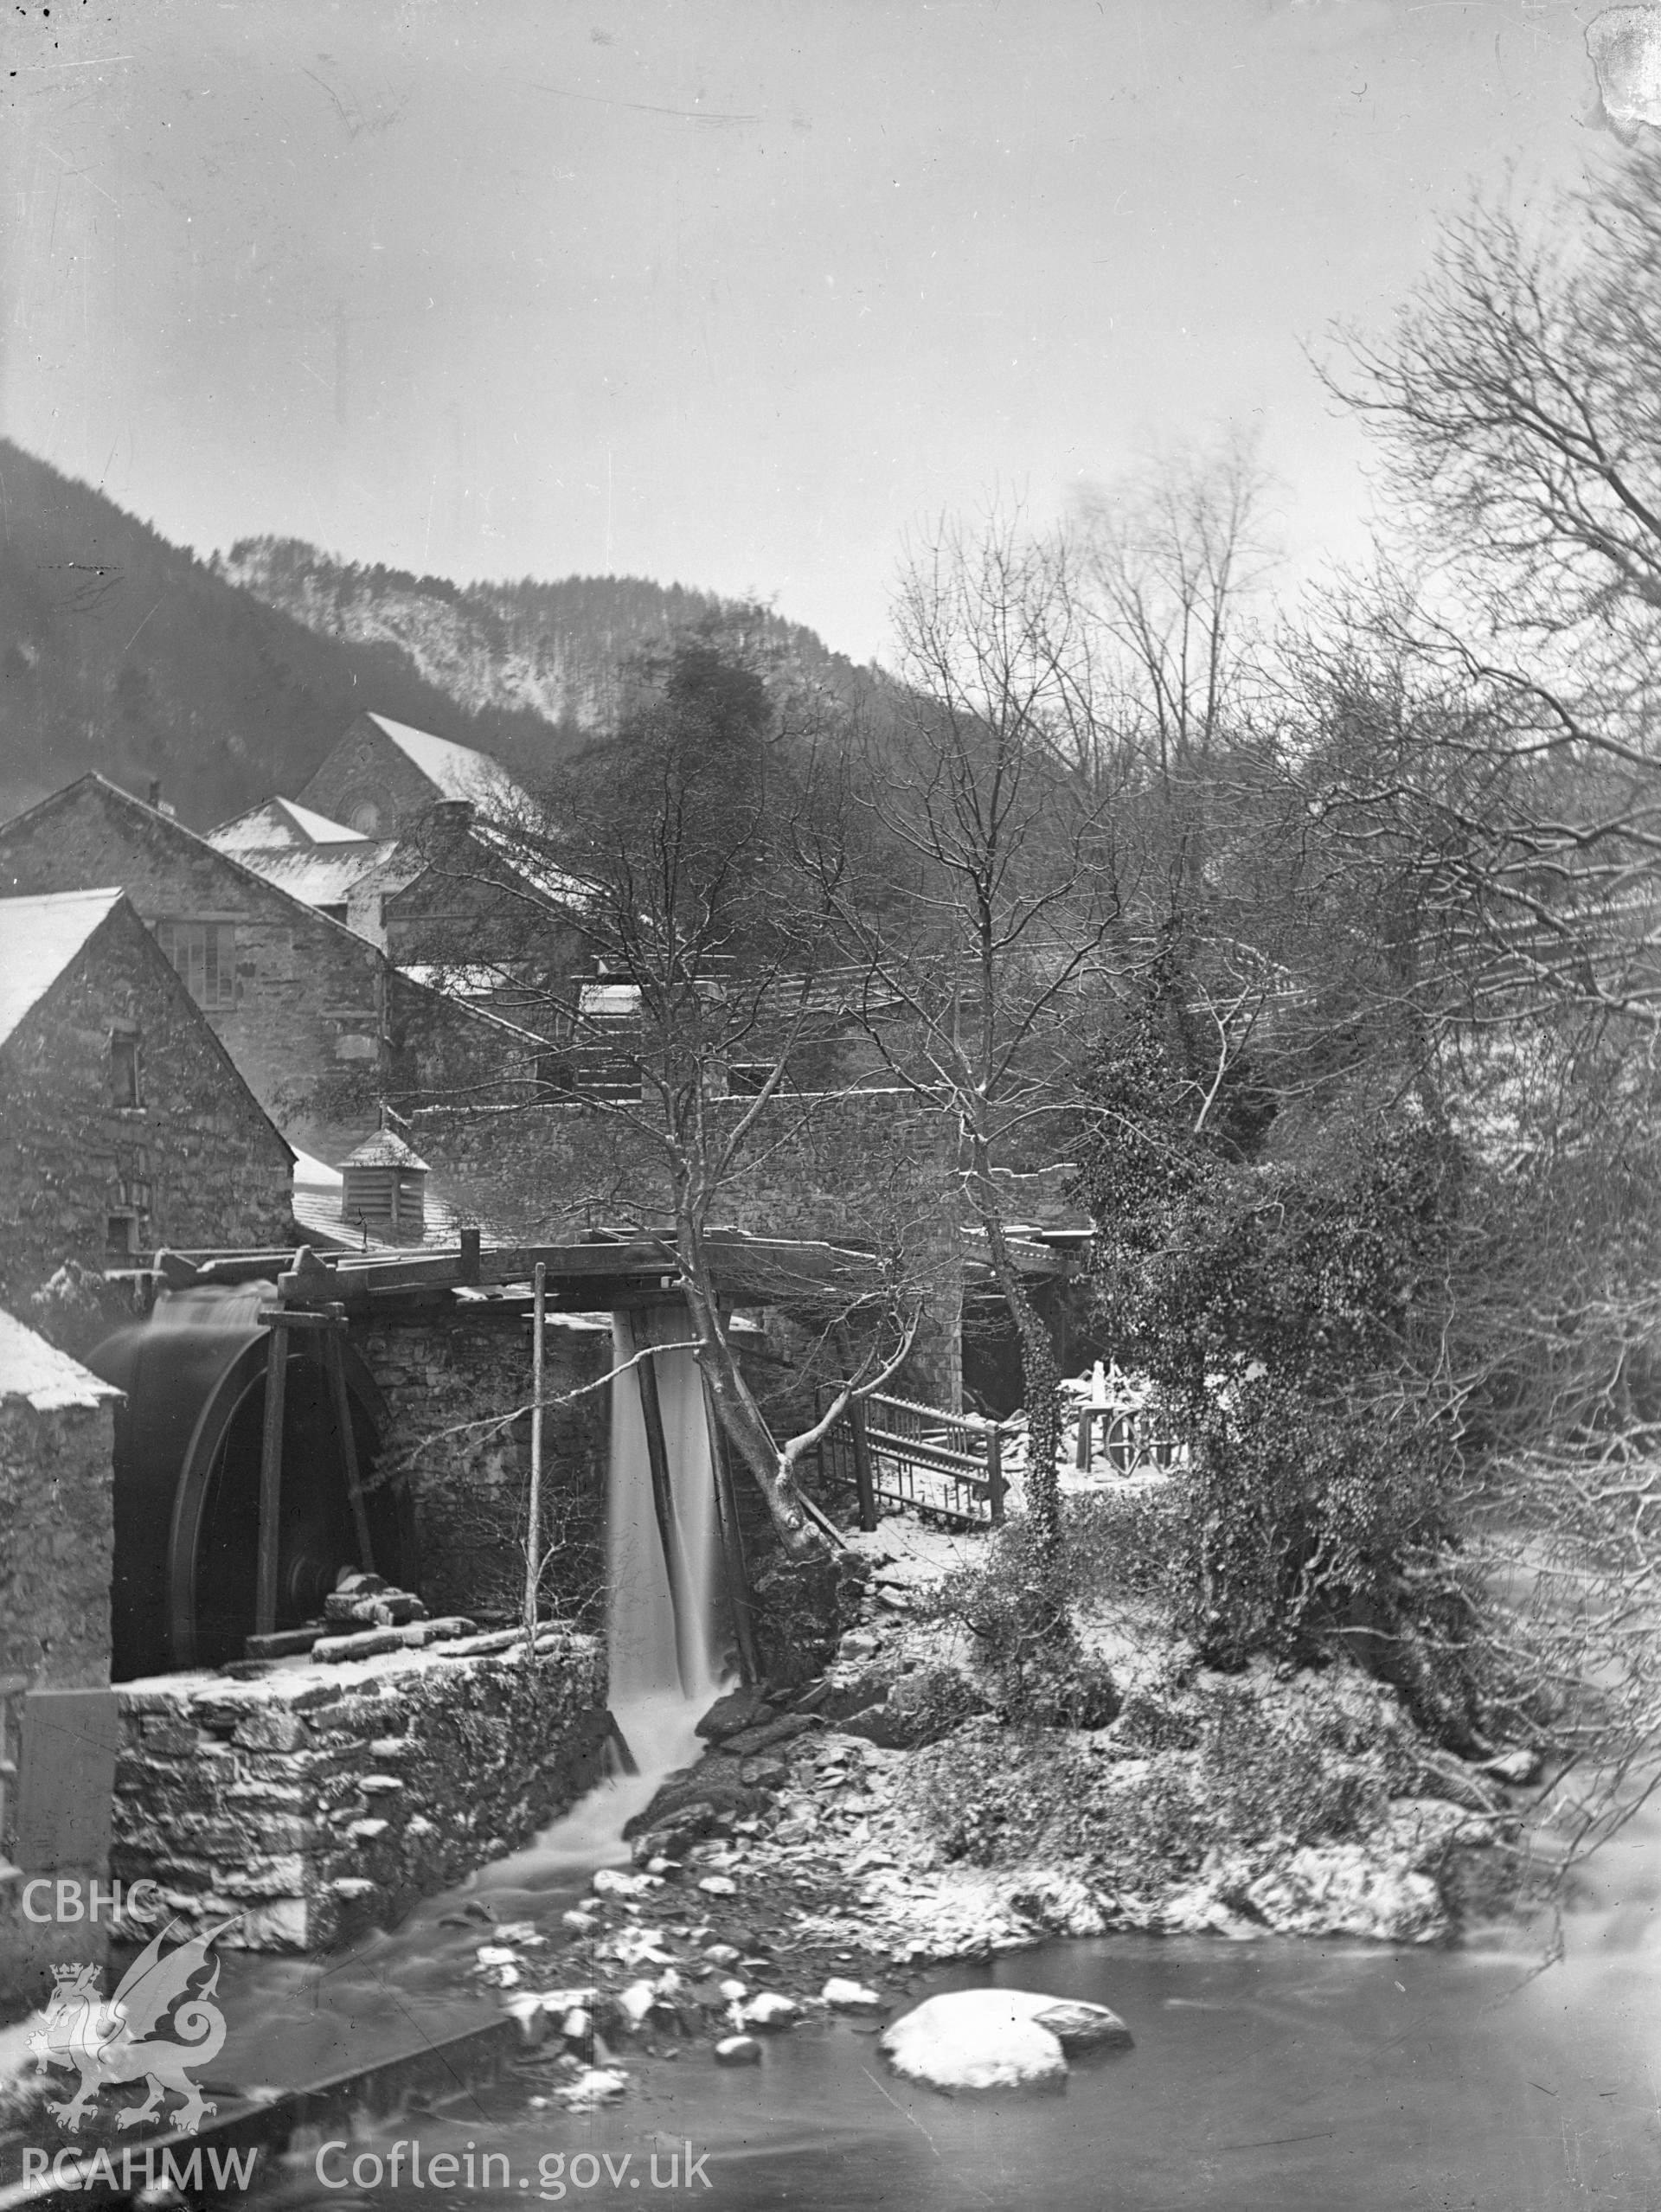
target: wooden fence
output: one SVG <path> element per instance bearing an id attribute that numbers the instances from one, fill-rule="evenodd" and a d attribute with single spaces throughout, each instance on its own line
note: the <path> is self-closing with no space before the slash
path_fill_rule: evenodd
<path id="1" fill-rule="evenodd" d="M 858 1498 L 861 1529 L 875 1529 L 879 1500 L 927 1512 L 962 1526 L 1000 1525 L 1004 1519 L 1004 1432 L 996 1425 L 885 1395 L 876 1393 L 851 1405 L 819 1445 L 821 1477 L 854 1488 Z"/>

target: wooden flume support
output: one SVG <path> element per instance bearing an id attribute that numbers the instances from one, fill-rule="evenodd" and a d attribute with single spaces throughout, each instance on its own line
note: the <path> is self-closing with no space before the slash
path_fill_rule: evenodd
<path id="1" fill-rule="evenodd" d="M 637 1309 L 629 1312 L 629 1337 L 638 1363 L 636 1369 L 654 1510 L 664 1561 L 671 1608 L 677 1670 L 683 1692 L 690 1695 L 696 1684 L 696 1669 L 688 1614 L 689 1591 L 676 1520 L 667 1443 L 649 1324 L 644 1311 Z"/>
<path id="2" fill-rule="evenodd" d="M 532 1332 L 532 1401 L 524 1602 L 525 1650 L 528 1661 L 534 1657 L 542 1564 L 542 1528 L 541 1499 L 543 1442 L 543 1401 L 545 1374 L 546 1301 L 546 1272 L 544 1263 L 538 1262 L 534 1272 Z"/>
<path id="3" fill-rule="evenodd" d="M 261 1439 L 254 1634 L 267 1637 L 276 1631 L 282 1500 L 282 1444 L 291 1332 L 321 1333 L 319 1352 L 329 1383 L 361 1565 L 373 1572 L 372 1549 L 350 1415 L 340 1338 L 346 1324 L 343 1311 L 292 1308 L 279 1305 L 265 1309 L 260 1317 L 269 1333 Z"/>
<path id="4" fill-rule="evenodd" d="M 350 1412 L 340 1329 L 326 1332 L 323 1341 L 324 1360 L 328 1375 L 333 1414 L 338 1433 L 361 1567 L 367 1572 L 375 1572 L 375 1562 Z"/>
<path id="5" fill-rule="evenodd" d="M 281 1502 L 282 1443 L 288 1346 L 285 1317 L 273 1313 L 269 1329 L 261 1451 L 256 1580 L 255 1634 L 273 1634 L 276 1625 Z"/>
<path id="6" fill-rule="evenodd" d="M 703 1385 L 706 1420 L 709 1426 L 724 1578 L 737 1648 L 741 1681 L 747 1687 L 760 1679 L 749 1599 L 749 1581 L 730 1459 L 730 1448 L 706 1379 Z"/>

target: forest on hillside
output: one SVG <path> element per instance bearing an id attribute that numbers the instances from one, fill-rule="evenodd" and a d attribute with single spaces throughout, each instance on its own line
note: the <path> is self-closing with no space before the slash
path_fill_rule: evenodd
<path id="1" fill-rule="evenodd" d="M 301 789 L 351 718 L 367 708 L 486 752 L 534 785 L 615 712 L 619 664 L 664 644 L 677 626 L 721 610 L 712 595 L 626 578 L 467 587 L 377 567 L 353 568 L 295 541 L 245 541 L 227 562 L 177 547 L 96 490 L 0 439 L 0 814 L 10 815 L 90 768 L 141 794 L 156 780 L 190 825 L 204 830 L 269 794 Z M 754 619 L 803 664 L 830 669 L 834 659 L 811 634 L 756 610 Z"/>

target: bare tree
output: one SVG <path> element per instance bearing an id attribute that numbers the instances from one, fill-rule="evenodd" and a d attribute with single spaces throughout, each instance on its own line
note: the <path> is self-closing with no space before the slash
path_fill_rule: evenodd
<path id="1" fill-rule="evenodd" d="M 1373 629 L 1459 702 L 1436 766 L 1471 907 L 1512 950 L 1512 965 L 1560 998 L 1658 1023 L 1661 1010 L 1652 877 L 1661 843 L 1661 763 L 1654 743 L 1661 656 L 1661 156 L 1650 145 L 1633 151 L 1532 230 L 1504 205 L 1479 202 L 1446 227 L 1433 273 L 1382 341 L 1348 334 L 1350 369 L 1328 378 L 1380 439 L 1411 587 L 1397 583 L 1376 596 Z"/>
<path id="2" fill-rule="evenodd" d="M 946 525 L 908 559 L 895 614 L 910 703 L 901 728 L 866 751 L 856 799 L 875 833 L 866 871 L 845 862 L 811 871 L 862 976 L 851 1008 L 893 1075 L 956 1125 L 964 1196 L 1018 1337 L 1029 1429 L 1027 1508 L 1044 1573 L 1054 1582 L 1060 1560 L 1058 1369 L 1048 1327 L 1033 1300 L 1011 1241 L 1003 1168 L 1023 1165 L 1079 1100 L 1076 1080 L 1096 995 L 1112 987 L 1109 940 L 1123 906 L 1108 802 L 1069 770 L 1091 743 L 1084 637 L 1076 595 L 1068 588 L 1064 546 L 1032 540 L 1016 517 L 992 518 L 978 534 Z"/>
<path id="3" fill-rule="evenodd" d="M 1110 730 L 1168 797 L 1209 767 L 1237 733 L 1254 679 L 1254 603 L 1273 562 L 1263 523 L 1268 482 L 1248 444 L 1236 437 L 1211 454 L 1181 450 L 1164 454 L 1080 502 L 1075 587 L 1087 594 L 1095 697 L 1092 734 Z"/>
<path id="4" fill-rule="evenodd" d="M 826 852 L 838 841 L 834 805 L 818 781 L 814 741 L 826 708 L 767 679 L 732 626 L 683 638 L 652 674 L 620 732 L 593 749 L 514 835 L 515 861 L 523 873 L 575 881 L 592 977 L 536 984 L 529 959 L 510 964 L 532 996 L 517 1016 L 542 1037 L 536 1096 L 495 1106 L 504 1157 L 521 1162 L 509 1125 L 529 1119 L 536 1132 L 535 1177 L 568 1213 L 582 1185 L 606 1221 L 660 1239 L 664 1268 L 684 1295 L 700 1368 L 719 1423 L 762 1494 L 782 1545 L 798 1557 L 823 1548 L 824 1526 L 798 1481 L 803 1464 L 855 1401 L 890 1383 L 911 1354 L 928 1295 L 903 1196 L 862 1224 L 851 1195 L 843 1209 L 851 1238 L 805 1254 L 781 1242 L 765 1292 L 841 1356 L 823 1410 L 790 1433 L 776 1433 L 734 1343 L 714 1232 L 733 1221 L 748 1175 L 783 1148 L 809 1152 L 836 1063 L 824 970 L 836 948 L 823 903 L 804 899 L 795 841 L 810 837 Z"/>

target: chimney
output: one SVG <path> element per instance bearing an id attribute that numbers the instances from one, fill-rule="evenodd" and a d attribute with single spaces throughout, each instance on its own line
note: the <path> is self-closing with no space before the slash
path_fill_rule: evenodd
<path id="1" fill-rule="evenodd" d="M 444 799 L 435 803 L 430 811 L 428 824 L 429 842 L 433 850 L 440 852 L 452 850 L 467 837 L 471 830 L 475 810 L 472 801 L 464 799 Z"/>

